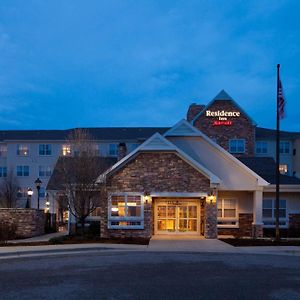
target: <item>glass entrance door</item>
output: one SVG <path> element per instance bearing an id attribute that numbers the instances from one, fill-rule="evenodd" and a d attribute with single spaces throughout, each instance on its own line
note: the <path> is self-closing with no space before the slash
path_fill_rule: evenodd
<path id="1" fill-rule="evenodd" d="M 199 204 L 195 202 L 177 201 L 167 201 L 165 202 L 158 202 L 156 206 L 156 233 L 160 234 L 181 233 L 191 234 L 193 233 L 195 234 L 199 232 Z"/>

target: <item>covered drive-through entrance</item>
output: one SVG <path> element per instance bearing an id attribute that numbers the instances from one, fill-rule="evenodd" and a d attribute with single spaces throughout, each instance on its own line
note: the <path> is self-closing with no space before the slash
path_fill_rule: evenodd
<path id="1" fill-rule="evenodd" d="M 200 235 L 201 229 L 201 199 L 168 198 L 155 198 L 153 202 L 154 202 L 154 234 L 158 234 L 195 235 Z"/>

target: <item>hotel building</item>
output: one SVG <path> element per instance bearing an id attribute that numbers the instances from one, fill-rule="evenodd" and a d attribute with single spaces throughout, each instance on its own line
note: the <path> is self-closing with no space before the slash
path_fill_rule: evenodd
<path id="1" fill-rule="evenodd" d="M 112 157 L 108 170 L 99 170 L 98 182 L 105 189 L 105 198 L 99 210 L 102 237 L 143 237 L 148 238 L 155 234 L 202 235 L 208 238 L 216 238 L 218 234 L 228 234 L 238 236 L 261 236 L 274 227 L 275 195 L 275 131 L 258 127 L 252 119 L 225 91 L 221 91 L 208 105 L 193 104 L 188 108 L 187 117 L 170 128 L 87 128 L 98 144 L 99 156 Z M 50 202 L 50 211 L 54 213 L 57 209 L 56 201 L 59 190 L 52 181 L 48 184 L 59 156 L 72 156 L 72 150 L 65 139 L 72 130 L 34 130 L 32 131 L 0 131 L 1 140 L 0 151 L 0 176 L 4 178 L 11 169 L 17 178 L 19 186 L 19 206 L 25 206 L 28 186 L 35 190 L 34 182 L 38 176 L 43 182 L 40 192 L 41 208 L 45 208 L 46 186 Z M 300 235 L 300 133 L 281 132 L 280 155 L 281 188 L 280 213 L 280 227 L 290 235 Z M 127 152 L 124 156 L 118 151 L 119 145 L 126 145 Z M 32 197 L 32 207 L 36 207 L 37 196 L 35 192 Z"/>

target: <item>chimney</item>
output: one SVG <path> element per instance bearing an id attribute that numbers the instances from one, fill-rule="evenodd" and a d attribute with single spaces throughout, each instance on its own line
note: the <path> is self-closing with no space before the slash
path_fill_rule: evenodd
<path id="1" fill-rule="evenodd" d="M 202 111 L 205 107 L 205 105 L 200 104 L 192 103 L 189 107 L 187 114 L 187 121 L 190 122 L 193 120 L 196 115 Z"/>
<path id="2" fill-rule="evenodd" d="M 120 160 L 127 155 L 127 150 L 126 143 L 119 143 L 118 148 L 118 160 Z"/>

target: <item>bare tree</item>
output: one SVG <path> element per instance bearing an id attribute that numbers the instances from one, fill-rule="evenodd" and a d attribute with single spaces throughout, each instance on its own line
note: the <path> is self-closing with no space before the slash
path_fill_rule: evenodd
<path id="1" fill-rule="evenodd" d="M 86 219 L 99 205 L 100 197 L 100 192 L 98 184 L 96 184 L 96 180 L 99 175 L 99 161 L 94 140 L 86 130 L 82 129 L 76 129 L 67 137 L 67 143 L 70 145 L 73 156 L 71 157 L 65 157 L 61 159 L 60 166 L 57 167 L 60 169 L 62 181 L 70 211 L 81 225 L 82 229 L 82 234 L 84 234 L 84 230 Z"/>
<path id="2" fill-rule="evenodd" d="M 17 199 L 17 195 L 19 187 L 18 181 L 16 176 L 14 174 L 12 169 L 10 169 L 6 177 L 3 177 L 0 183 L 0 206 L 7 208 L 14 208 L 16 207 Z"/>

